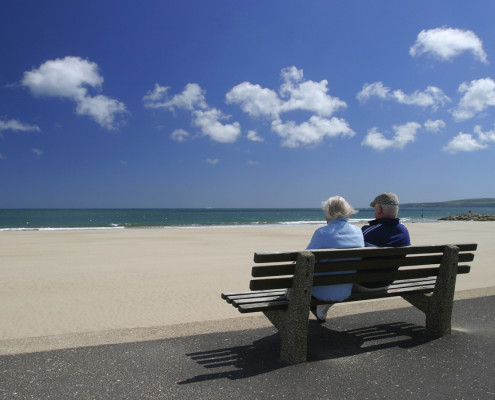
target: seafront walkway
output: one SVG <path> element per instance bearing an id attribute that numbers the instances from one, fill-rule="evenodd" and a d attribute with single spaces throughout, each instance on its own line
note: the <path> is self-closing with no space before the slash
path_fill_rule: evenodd
<path id="1" fill-rule="evenodd" d="M 318 398 L 355 399 L 401 398 L 410 399 L 495 399 L 495 382 L 492 377 L 495 363 L 495 287 L 480 290 L 460 292 L 456 295 L 453 318 L 453 335 L 435 339 L 424 335 L 424 315 L 410 306 L 406 309 L 394 300 L 379 301 L 351 311 L 351 305 L 339 307 L 324 326 L 310 321 L 309 362 L 292 366 L 281 364 L 278 359 L 279 339 L 275 330 L 258 317 L 241 318 L 217 323 L 189 324 L 171 330 L 157 328 L 111 332 L 113 340 L 104 333 L 55 337 L 36 340 L 1 342 L 3 354 L 0 358 L 0 399 L 218 399 Z M 107 341 L 114 343 L 96 345 Z"/>

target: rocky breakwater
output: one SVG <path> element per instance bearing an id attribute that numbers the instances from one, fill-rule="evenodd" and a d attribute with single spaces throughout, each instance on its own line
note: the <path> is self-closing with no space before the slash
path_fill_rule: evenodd
<path id="1" fill-rule="evenodd" d="M 439 218 L 439 220 L 456 221 L 495 221 L 495 214 L 487 214 L 472 213 L 468 214 L 461 214 Z"/>

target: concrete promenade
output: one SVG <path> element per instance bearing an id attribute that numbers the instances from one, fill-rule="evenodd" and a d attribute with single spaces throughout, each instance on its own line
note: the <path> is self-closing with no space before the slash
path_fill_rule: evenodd
<path id="1" fill-rule="evenodd" d="M 453 318 L 453 336 L 435 339 L 424 335 L 424 314 L 411 307 L 380 310 L 331 318 L 322 326 L 310 320 L 309 362 L 293 366 L 286 366 L 278 361 L 279 338 L 274 328 L 263 326 L 239 331 L 231 330 L 151 340 L 33 352 L 0 356 L 0 399 L 269 399 L 273 398 L 352 399 L 495 399 L 495 381 L 492 376 L 495 364 L 495 295 L 456 300 Z M 241 318 L 238 324 L 249 323 L 250 318 Z"/>

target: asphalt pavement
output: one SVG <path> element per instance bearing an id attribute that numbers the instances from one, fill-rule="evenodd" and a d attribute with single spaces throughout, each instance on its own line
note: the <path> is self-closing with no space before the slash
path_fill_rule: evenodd
<path id="1" fill-rule="evenodd" d="M 495 399 L 495 381 L 493 374 L 495 363 L 495 296 L 455 301 L 453 318 L 453 334 L 442 338 L 428 337 L 424 331 L 424 315 L 412 307 L 330 318 L 322 325 L 310 320 L 309 362 L 288 367 L 278 360 L 279 337 L 274 327 L 205 334 L 168 339 L 0 356 L 0 399 L 285 399 L 482 399 Z"/>

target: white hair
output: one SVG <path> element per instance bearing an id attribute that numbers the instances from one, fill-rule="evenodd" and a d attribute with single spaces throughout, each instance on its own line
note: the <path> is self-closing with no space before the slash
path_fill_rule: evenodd
<path id="1" fill-rule="evenodd" d="M 322 208 L 325 212 L 326 216 L 329 220 L 332 220 L 340 218 L 349 218 L 353 214 L 359 212 L 353 208 L 343 197 L 339 196 L 333 196 L 327 200 L 322 203 Z"/>
<path id="2" fill-rule="evenodd" d="M 383 215 L 388 218 L 396 218 L 398 214 L 399 210 L 399 206 L 398 205 L 386 204 L 380 204 L 380 207 L 381 205 L 383 211 Z"/>

